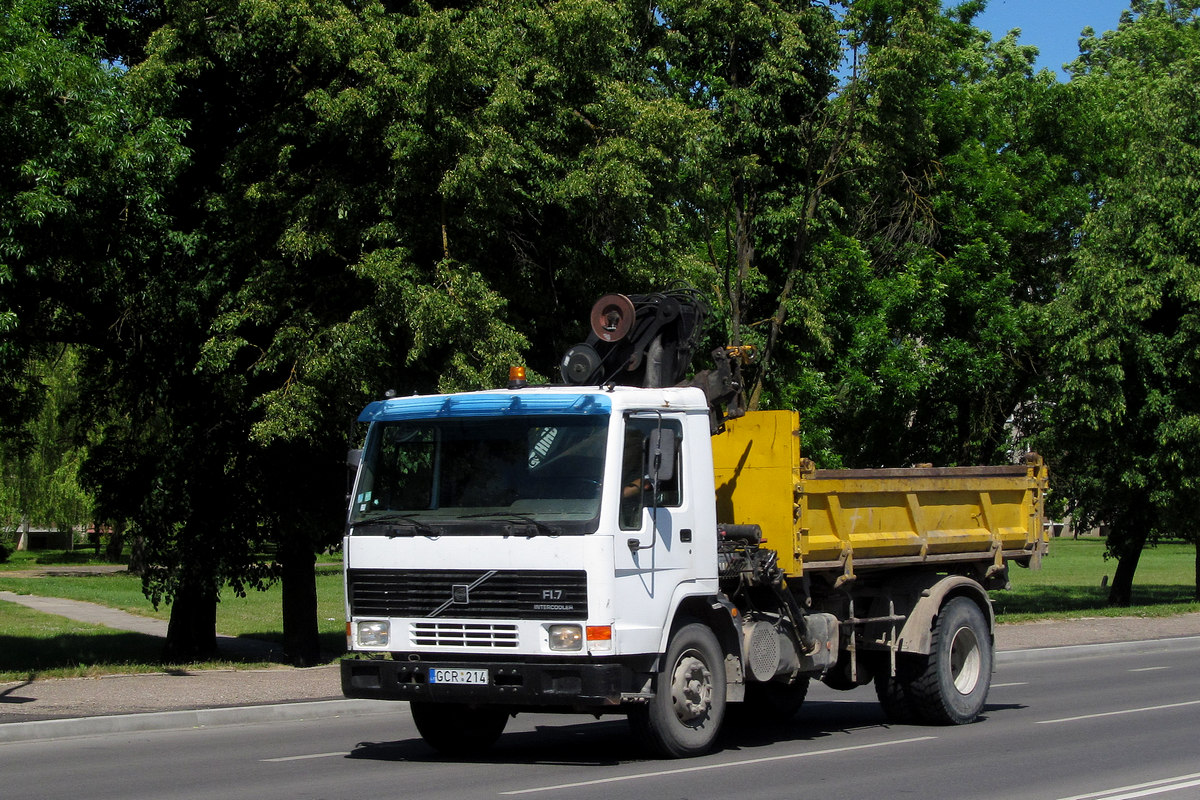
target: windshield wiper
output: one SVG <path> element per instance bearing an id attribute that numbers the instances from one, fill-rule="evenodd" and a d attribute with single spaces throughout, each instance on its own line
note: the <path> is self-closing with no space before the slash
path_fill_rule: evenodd
<path id="1" fill-rule="evenodd" d="M 390 538 L 419 535 L 434 537 L 440 537 L 443 533 L 442 529 L 430 525 L 418 519 L 414 516 L 400 513 L 382 513 L 377 517 L 359 519 L 355 525 L 362 526 L 376 525 L 385 526 L 393 526 L 385 533 Z"/>
<path id="2" fill-rule="evenodd" d="M 561 535 L 561 529 L 542 522 L 529 515 L 503 511 L 486 512 L 464 515 L 463 519 L 494 519 L 498 521 L 507 523 L 511 526 L 517 525 L 521 526 L 532 527 L 536 533 L 526 533 L 527 539 L 538 535 L 557 536 Z"/>

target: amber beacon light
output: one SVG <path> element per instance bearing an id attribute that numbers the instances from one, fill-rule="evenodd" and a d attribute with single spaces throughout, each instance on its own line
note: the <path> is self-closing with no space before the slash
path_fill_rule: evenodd
<path id="1" fill-rule="evenodd" d="M 526 377 L 526 368 L 523 366 L 511 366 L 509 372 L 509 376 L 507 388 L 512 389 L 518 389 L 526 387 L 528 385 Z"/>

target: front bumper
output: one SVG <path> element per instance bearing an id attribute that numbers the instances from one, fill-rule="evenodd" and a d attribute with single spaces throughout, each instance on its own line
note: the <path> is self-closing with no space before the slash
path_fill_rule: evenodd
<path id="1" fill-rule="evenodd" d="M 644 691 L 652 663 L 611 659 L 580 659 L 564 660 L 532 659 L 525 661 L 476 661 L 443 659 L 414 661 L 379 658 L 348 658 L 341 663 L 342 691 L 349 698 L 493 704 L 520 707 L 554 709 L 602 708 L 617 706 Z M 441 667 L 488 669 L 488 684 L 469 685 L 429 683 L 429 671 Z"/>

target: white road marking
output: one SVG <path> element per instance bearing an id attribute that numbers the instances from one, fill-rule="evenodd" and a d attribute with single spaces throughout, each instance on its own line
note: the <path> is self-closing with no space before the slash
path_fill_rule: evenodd
<path id="1" fill-rule="evenodd" d="M 1131 709 L 1090 714 L 1064 718 L 1038 721 L 1034 724 L 1053 724 L 1098 718 L 1162 710 L 1199 705 L 1200 700 L 1190 701 Z"/>
<path id="2" fill-rule="evenodd" d="M 262 759 L 259 761 L 273 763 L 334 757 L 344 757 L 349 754 L 344 751 L 340 752 L 333 752 L 282 757 Z"/>
<path id="3" fill-rule="evenodd" d="M 932 736 L 923 736 L 901 740 L 812 751 L 729 762 L 665 770 L 540 787 L 503 792 L 502 795 L 517 795 L 553 791 L 620 782 L 653 778 L 720 769 L 726 769 L 772 762 L 865 750 L 933 740 L 938 737 Z"/>
<path id="4" fill-rule="evenodd" d="M 1129 672 L 1148 672 L 1166 670 L 1171 668 L 1167 666 L 1156 666 L 1154 667 L 1150 667 L 1138 668 L 1129 670 Z"/>
<path id="5" fill-rule="evenodd" d="M 1086 794 L 1072 796 L 1061 800 L 1128 800 L 1200 786 L 1200 772 L 1187 775 L 1127 786 Z"/>
<path id="6" fill-rule="evenodd" d="M 1028 685 L 1028 682 L 1010 682 L 1006 683 L 997 683 L 991 684 L 991 688 L 1002 688 L 1022 686 Z"/>

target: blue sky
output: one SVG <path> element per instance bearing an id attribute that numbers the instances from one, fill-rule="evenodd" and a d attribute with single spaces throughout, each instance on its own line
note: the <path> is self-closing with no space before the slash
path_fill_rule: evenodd
<path id="1" fill-rule="evenodd" d="M 1021 28 L 1020 42 L 1037 46 L 1040 52 L 1036 67 L 1054 70 L 1063 81 L 1068 77 L 1061 67 L 1078 56 L 1078 41 L 1081 30 L 1086 26 L 1092 26 L 1098 35 L 1104 31 L 1116 28 L 1122 11 L 1129 7 L 1129 0 L 988 0 L 986 11 L 975 19 L 976 26 L 991 32 L 994 39 L 998 39 L 1014 28 Z M 954 2 L 945 2 L 943 6 L 951 6 Z"/>

